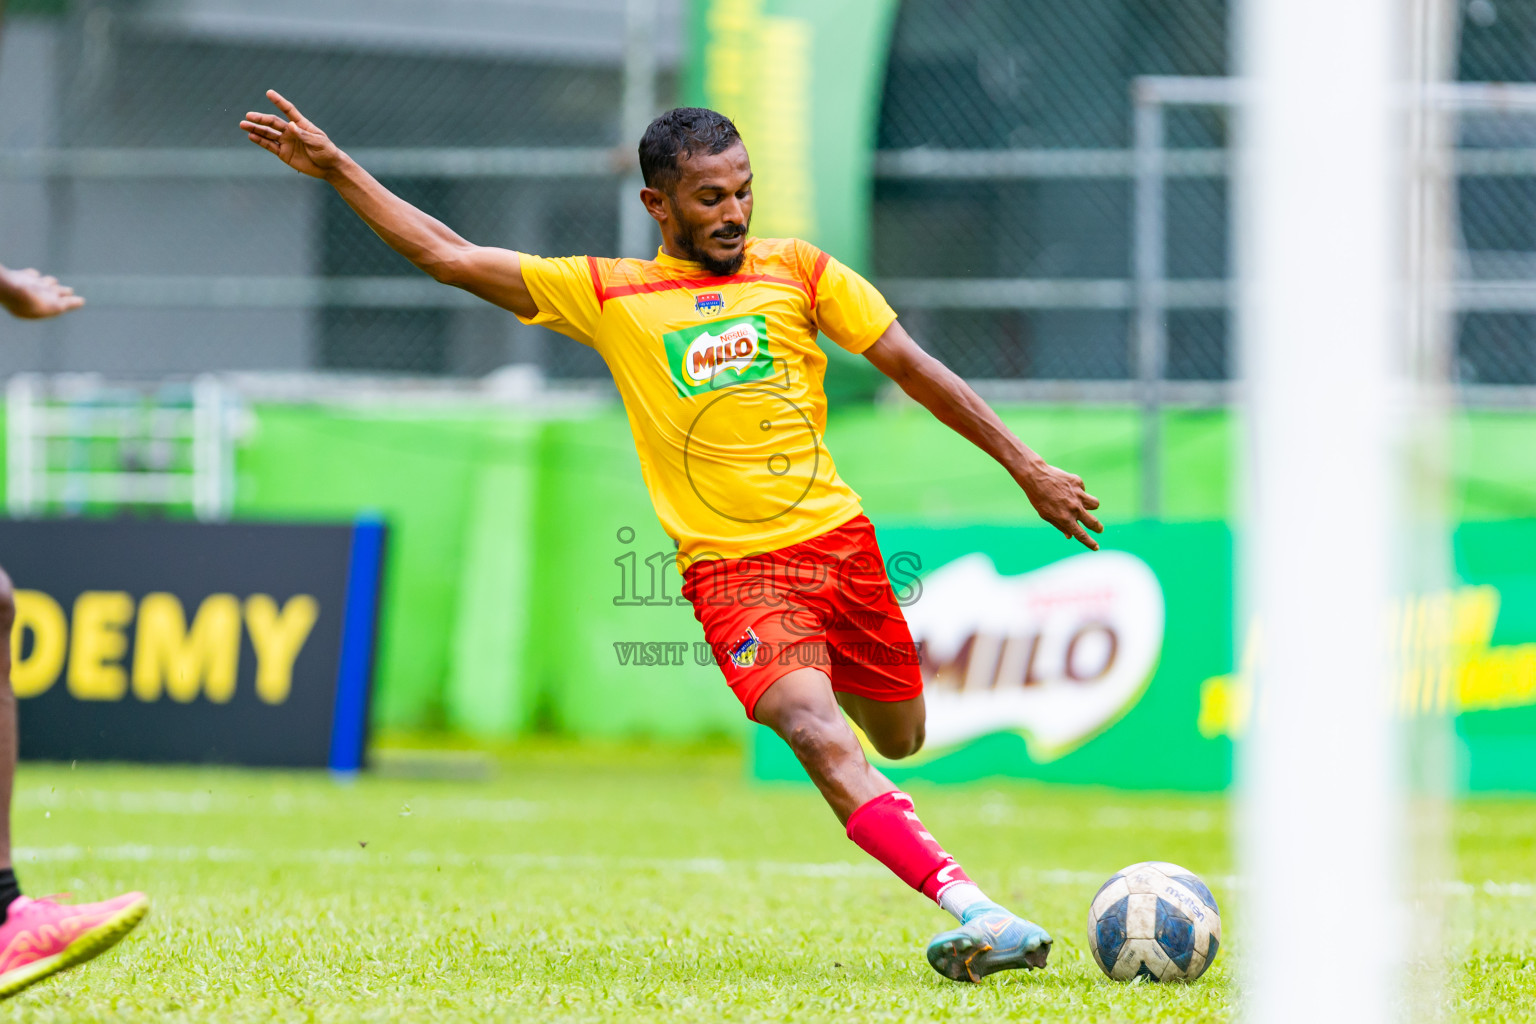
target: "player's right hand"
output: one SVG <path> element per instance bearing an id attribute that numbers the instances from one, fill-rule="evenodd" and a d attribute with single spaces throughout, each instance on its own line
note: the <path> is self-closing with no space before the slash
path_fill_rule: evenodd
<path id="1" fill-rule="evenodd" d="M 73 288 L 62 284 L 55 277 L 42 274 L 33 268 L 12 271 L 0 265 L 0 306 L 12 315 L 22 319 L 45 319 L 82 307 L 85 300 L 75 294 Z"/>
<path id="2" fill-rule="evenodd" d="M 259 112 L 248 112 L 239 125 L 253 143 L 275 154 L 296 171 L 317 178 L 324 178 L 341 163 L 344 155 L 325 133 L 305 117 L 294 105 L 275 90 L 268 90 L 265 95 L 287 118 Z"/>
<path id="3" fill-rule="evenodd" d="M 1102 534 L 1104 526 L 1093 513 L 1100 505 L 1098 499 L 1086 492 L 1082 478 L 1039 460 L 1019 481 L 1039 515 L 1069 539 L 1074 539 L 1091 550 L 1099 550 L 1099 545 L 1087 530 Z"/>

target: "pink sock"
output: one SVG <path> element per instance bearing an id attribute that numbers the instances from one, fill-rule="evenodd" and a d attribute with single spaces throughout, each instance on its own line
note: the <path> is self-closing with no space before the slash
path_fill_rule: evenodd
<path id="1" fill-rule="evenodd" d="M 892 791 L 880 795 L 857 808 L 847 822 L 847 836 L 862 849 L 887 867 L 906 883 L 937 903 L 945 890 L 959 883 L 971 883 L 964 871 L 923 826 L 914 810 L 912 798 L 901 791 Z"/>

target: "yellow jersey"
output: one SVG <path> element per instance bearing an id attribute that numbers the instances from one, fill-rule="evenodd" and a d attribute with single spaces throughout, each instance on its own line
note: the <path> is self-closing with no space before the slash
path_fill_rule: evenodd
<path id="1" fill-rule="evenodd" d="M 818 330 L 850 353 L 863 353 L 897 317 L 878 291 L 860 276 L 805 241 L 750 238 L 737 274 L 712 278 L 701 265 L 659 253 L 654 260 L 571 257 L 547 259 L 521 253 L 522 274 L 539 312 L 522 322 L 547 326 L 594 348 L 605 360 L 622 397 L 648 491 L 663 527 L 678 543 L 681 568 L 700 557 L 734 558 L 791 546 L 842 525 L 862 512 L 858 496 L 839 476 L 822 440 L 828 407 L 823 384 L 827 358 L 817 343 Z"/>

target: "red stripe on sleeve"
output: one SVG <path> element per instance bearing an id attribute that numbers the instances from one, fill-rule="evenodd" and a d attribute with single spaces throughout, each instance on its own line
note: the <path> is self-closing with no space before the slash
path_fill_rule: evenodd
<path id="1" fill-rule="evenodd" d="M 830 257 L 828 253 L 822 250 L 819 254 L 810 277 L 810 285 L 808 292 L 812 309 L 816 307 L 818 296 L 817 292 L 819 281 L 823 274 Z"/>
<path id="2" fill-rule="evenodd" d="M 589 255 L 587 260 L 595 294 L 598 300 L 600 309 L 604 306 L 607 297 L 597 264 L 596 259 Z"/>

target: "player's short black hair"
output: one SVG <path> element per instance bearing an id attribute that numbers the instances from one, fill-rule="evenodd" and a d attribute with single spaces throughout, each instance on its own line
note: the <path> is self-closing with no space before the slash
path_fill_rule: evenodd
<path id="1" fill-rule="evenodd" d="M 679 161 L 698 153 L 719 154 L 742 140 L 737 129 L 729 118 L 711 109 L 694 107 L 683 107 L 670 110 L 655 118 L 648 126 L 639 144 L 639 162 L 646 186 L 671 193 L 680 178 Z"/>

